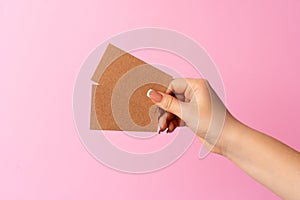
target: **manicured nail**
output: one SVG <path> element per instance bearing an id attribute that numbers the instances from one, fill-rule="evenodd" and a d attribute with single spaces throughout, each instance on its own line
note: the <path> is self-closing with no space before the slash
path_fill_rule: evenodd
<path id="1" fill-rule="evenodd" d="M 158 124 L 157 131 L 158 133 L 160 130 L 160 126 Z"/>
<path id="2" fill-rule="evenodd" d="M 161 101 L 163 96 L 159 93 L 152 89 L 149 89 L 147 92 L 147 97 L 148 97 L 154 101 L 156 102 L 160 102 Z"/>
<path id="3" fill-rule="evenodd" d="M 150 96 L 150 91 L 151 93 L 152 89 L 150 89 L 146 92 L 148 93 L 146 94 L 148 98 L 152 98 Z"/>

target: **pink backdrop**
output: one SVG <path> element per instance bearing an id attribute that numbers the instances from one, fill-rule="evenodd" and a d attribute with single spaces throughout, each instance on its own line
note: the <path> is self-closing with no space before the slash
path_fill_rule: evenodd
<path id="1" fill-rule="evenodd" d="M 137 27 L 153 26 L 177 30 L 191 37 L 204 46 L 218 66 L 224 82 L 229 110 L 241 120 L 249 125 L 266 132 L 299 150 L 300 146 L 300 103 L 299 75 L 300 71 L 300 25 L 300 1 L 266 1 L 256 0 L 242 1 L 238 0 L 226 1 L 143 1 L 137 0 L 125 1 L 84 1 L 30 0 L 26 1 L 2 0 L 0 4 L 0 48 L 1 56 L 0 89 L 2 93 L 0 103 L 1 117 L 0 164 L 0 199 L 139 199 L 280 199 L 262 186 L 251 179 L 226 159 L 212 154 L 204 160 L 198 160 L 199 141 L 195 140 L 191 147 L 179 160 L 169 167 L 154 173 L 135 175 L 118 172 L 104 166 L 91 157 L 83 147 L 77 135 L 73 119 L 72 104 L 73 87 L 82 63 L 92 49 L 112 35 Z"/>

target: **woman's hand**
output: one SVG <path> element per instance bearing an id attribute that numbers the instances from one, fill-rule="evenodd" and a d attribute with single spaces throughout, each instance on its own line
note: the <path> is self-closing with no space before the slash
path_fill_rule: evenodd
<path id="1" fill-rule="evenodd" d="M 191 128 L 196 135 L 211 149 L 215 152 L 222 153 L 222 145 L 219 137 L 223 129 L 223 125 L 230 114 L 229 114 L 224 105 L 205 79 L 175 79 L 170 84 L 166 92 L 167 93 L 157 92 L 153 90 L 149 90 L 147 94 L 152 100 L 157 105 L 165 111 L 159 118 L 159 132 L 163 131 L 172 132 L 179 126 L 185 125 Z"/>
<path id="2" fill-rule="evenodd" d="M 166 111 L 159 120 L 160 131 L 172 132 L 177 127 L 184 124 L 190 127 L 209 149 L 224 156 L 233 162 L 249 175 L 259 182 L 267 187 L 283 199 L 300 200 L 300 153 L 279 141 L 263 133 L 249 127 L 238 121 L 229 113 L 224 105 L 215 93 L 206 80 L 200 79 L 174 79 L 168 88 L 166 93 L 157 92 L 153 90 L 149 90 L 147 94 L 158 106 Z"/>

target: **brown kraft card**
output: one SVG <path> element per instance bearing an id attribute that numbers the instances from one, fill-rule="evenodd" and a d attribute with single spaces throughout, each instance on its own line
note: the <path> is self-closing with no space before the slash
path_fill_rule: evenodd
<path id="1" fill-rule="evenodd" d="M 172 77 L 164 72 L 154 67 L 126 52 L 111 44 L 109 44 L 100 61 L 91 79 L 94 83 L 92 86 L 92 96 L 90 122 L 90 130 L 105 130 L 128 131 L 142 131 L 153 132 L 157 131 L 158 118 L 162 111 L 146 96 L 147 90 L 152 89 L 164 92 L 172 79 Z"/>

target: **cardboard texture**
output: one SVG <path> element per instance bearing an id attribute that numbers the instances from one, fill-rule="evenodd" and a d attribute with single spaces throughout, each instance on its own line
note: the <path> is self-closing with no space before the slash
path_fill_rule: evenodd
<path id="1" fill-rule="evenodd" d="M 90 130 L 106 130 L 143 131 L 152 132 L 157 131 L 158 118 L 162 111 L 156 106 L 151 101 L 146 95 L 147 91 L 151 88 L 160 91 L 165 91 L 172 78 L 171 76 L 137 58 L 113 45 L 109 44 L 100 61 L 91 79 L 95 83 L 92 87 L 92 96 L 90 122 Z"/>

